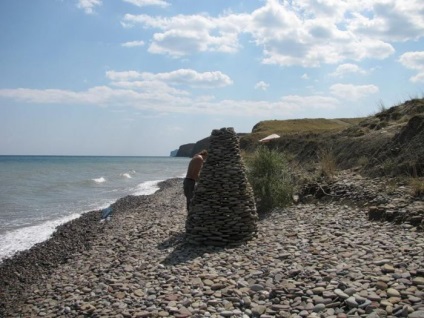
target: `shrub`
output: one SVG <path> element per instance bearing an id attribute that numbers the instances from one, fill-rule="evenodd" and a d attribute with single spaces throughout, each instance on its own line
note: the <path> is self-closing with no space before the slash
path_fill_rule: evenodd
<path id="1" fill-rule="evenodd" d="M 254 192 L 257 208 L 259 214 L 264 214 L 271 211 L 276 208 L 281 208 L 288 205 L 292 202 L 293 188 L 291 175 L 289 171 L 288 163 L 284 155 L 276 150 L 269 149 L 265 146 L 258 147 L 253 155 L 247 159 L 247 175 Z"/>
<path id="2" fill-rule="evenodd" d="M 333 153 L 331 149 L 324 148 L 326 149 L 321 149 L 319 152 L 319 163 L 321 170 L 321 175 L 326 178 L 331 179 L 334 175 L 336 173 L 337 167 L 335 155 Z"/>
<path id="3" fill-rule="evenodd" d="M 380 100 L 378 105 L 378 109 L 377 114 L 380 114 L 386 111 L 387 109 L 387 108 L 384 103 L 383 100 Z"/>
<path id="4" fill-rule="evenodd" d="M 362 156 L 358 158 L 357 163 L 359 166 L 363 167 L 367 166 L 370 162 L 370 161 L 369 157 L 366 156 Z"/>
<path id="5" fill-rule="evenodd" d="M 392 175 L 396 169 L 397 168 L 397 164 L 395 160 L 392 158 L 387 158 L 383 161 L 382 165 L 382 169 L 385 175 L 388 176 Z"/>
<path id="6" fill-rule="evenodd" d="M 410 183 L 410 184 L 412 191 L 412 195 L 416 197 L 423 196 L 424 194 L 424 180 L 417 178 L 411 178 Z"/>

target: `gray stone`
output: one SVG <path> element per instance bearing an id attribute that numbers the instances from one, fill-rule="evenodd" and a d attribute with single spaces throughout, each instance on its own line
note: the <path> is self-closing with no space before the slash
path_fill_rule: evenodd
<path id="1" fill-rule="evenodd" d="M 388 297 L 400 297 L 400 294 L 398 290 L 397 292 L 397 290 L 393 288 L 388 288 L 386 292 Z"/>
<path id="2" fill-rule="evenodd" d="M 343 299 L 345 299 L 349 298 L 349 295 L 345 293 L 341 290 L 339 289 L 335 289 L 334 292 L 337 296 Z"/>
<path id="3" fill-rule="evenodd" d="M 324 311 L 326 307 L 325 304 L 318 304 L 314 306 L 313 311 L 314 312 L 318 313 L 323 311 L 323 309 Z"/>
<path id="4" fill-rule="evenodd" d="M 359 306 L 356 300 L 354 299 L 356 298 L 352 296 L 350 297 L 345 300 L 345 303 L 349 306 L 347 307 L 353 308 L 357 308 Z"/>

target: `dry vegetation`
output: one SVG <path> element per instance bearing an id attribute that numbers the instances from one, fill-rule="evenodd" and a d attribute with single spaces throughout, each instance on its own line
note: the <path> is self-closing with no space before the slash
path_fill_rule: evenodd
<path id="1" fill-rule="evenodd" d="M 415 98 L 387 109 L 382 107 L 377 114 L 363 118 L 339 119 L 321 119 L 271 120 L 260 122 L 254 126 L 251 133 L 244 135 L 240 138 L 240 145 L 246 154 L 252 152 L 261 144 L 258 140 L 275 133 L 280 135 L 280 139 L 275 139 L 265 144 L 270 148 L 283 152 L 292 163 L 305 168 L 308 174 L 314 171 L 328 177 L 337 169 L 354 169 L 371 176 L 386 176 L 423 177 L 424 171 L 424 98 Z"/>
<path id="2" fill-rule="evenodd" d="M 319 118 L 317 119 L 303 119 L 281 120 L 269 120 L 260 122 L 254 126 L 251 133 L 243 136 L 241 142 L 245 144 L 250 143 L 254 143 L 267 136 L 273 134 L 277 134 L 282 137 L 287 136 L 294 136 L 308 134 L 319 134 L 332 132 L 332 133 L 341 131 L 353 125 L 356 125 L 364 119 L 362 118 L 355 118 L 327 119 Z"/>

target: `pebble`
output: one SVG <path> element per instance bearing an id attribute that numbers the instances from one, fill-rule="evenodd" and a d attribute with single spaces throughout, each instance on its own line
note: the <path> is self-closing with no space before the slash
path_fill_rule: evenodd
<path id="1" fill-rule="evenodd" d="M 357 308 L 359 306 L 355 298 L 355 297 L 352 296 L 350 297 L 349 298 L 345 300 L 345 303 L 351 308 Z"/>
<path id="2" fill-rule="evenodd" d="M 317 312 L 317 313 L 322 311 L 325 310 L 326 306 L 323 304 L 318 304 L 314 306 L 313 311 L 313 312 Z"/>
<path id="3" fill-rule="evenodd" d="M 421 310 L 417 311 L 410 313 L 408 317 L 411 318 L 420 318 L 424 317 L 424 310 Z"/>
<path id="4" fill-rule="evenodd" d="M 424 317 L 424 233 L 413 227 L 404 227 L 394 223 L 369 220 L 365 209 L 336 202 L 299 204 L 289 207 L 258 222 L 257 236 L 244 244 L 229 248 L 209 246 L 192 246 L 184 243 L 186 212 L 181 180 L 143 200 L 134 198 L 126 200 L 121 213 L 117 213 L 104 230 L 90 244 L 89 249 L 76 252 L 35 284 L 26 286 L 26 294 L 6 303 L 4 317 L 31 317 L 36 316 L 65 317 L 214 317 L 334 317 L 338 318 L 357 317 Z"/>
<path id="5" fill-rule="evenodd" d="M 345 293 L 341 290 L 339 289 L 335 289 L 334 292 L 337 296 L 343 299 L 345 299 L 349 298 L 349 295 Z"/>
<path id="6" fill-rule="evenodd" d="M 389 288 L 386 292 L 388 297 L 398 297 L 400 296 L 400 292 L 393 288 Z"/>

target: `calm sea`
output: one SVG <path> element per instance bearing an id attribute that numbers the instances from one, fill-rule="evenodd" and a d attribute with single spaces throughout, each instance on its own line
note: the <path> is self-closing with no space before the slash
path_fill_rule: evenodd
<path id="1" fill-rule="evenodd" d="M 189 158 L 157 157 L 109 157 L 53 156 L 0 156 L 0 260 L 13 255 L 18 251 L 28 249 L 33 245 L 48 239 L 58 225 L 76 218 L 85 212 L 105 208 L 120 198 L 129 195 L 151 194 L 158 190 L 157 182 L 171 178 L 184 176 Z"/>

